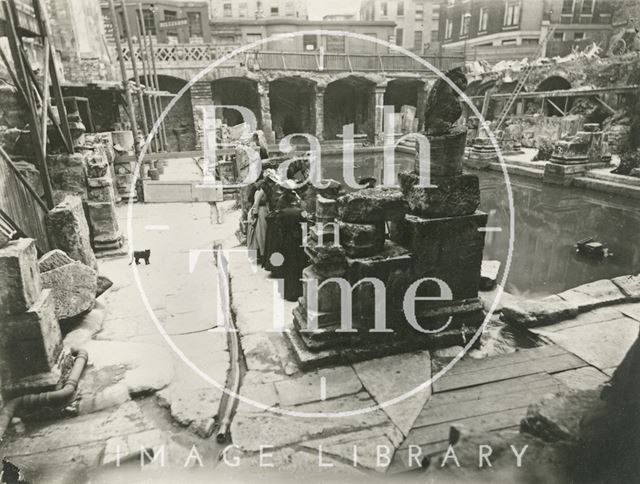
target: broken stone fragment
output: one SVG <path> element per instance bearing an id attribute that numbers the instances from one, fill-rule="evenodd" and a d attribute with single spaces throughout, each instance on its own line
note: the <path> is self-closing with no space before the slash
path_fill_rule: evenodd
<path id="1" fill-rule="evenodd" d="M 52 245 L 62 250 L 66 253 L 73 259 L 81 262 L 94 269 L 97 269 L 97 262 L 90 243 L 89 227 L 85 216 L 81 198 L 76 195 L 67 195 L 64 200 L 47 214 L 47 227 L 49 232 Z"/>
<path id="2" fill-rule="evenodd" d="M 55 249 L 48 252 L 41 257 L 38 261 L 39 271 L 42 273 L 59 267 L 74 262 L 74 260 L 70 257 L 63 251 L 59 249 Z"/>
<path id="3" fill-rule="evenodd" d="M 52 289 L 55 305 L 55 311 L 57 319 L 65 319 L 77 316 L 91 309 L 94 304 L 97 286 L 97 274 L 93 269 L 79 262 L 73 262 L 56 268 L 55 268 L 41 274 L 42 282 L 43 287 Z"/>
<path id="4" fill-rule="evenodd" d="M 547 442 L 567 441 L 578 442 L 582 416 L 594 408 L 599 400 L 600 390 L 584 390 L 545 395 L 542 400 L 529 406 L 526 416 L 522 420 L 520 426 L 521 431 L 537 437 Z"/>
<path id="5" fill-rule="evenodd" d="M 384 249 L 385 232 L 384 223 L 373 224 L 340 222 L 340 241 L 346 252 L 351 257 L 367 257 L 380 252 Z"/>
<path id="6" fill-rule="evenodd" d="M 35 240 L 24 238 L 8 242 L 6 246 L 0 249 L 0 317 L 8 315 L 21 313 L 28 310 L 34 303 L 40 294 L 42 286 L 37 264 L 37 258 Z"/>
<path id="7" fill-rule="evenodd" d="M 534 327 L 551 324 L 560 321 L 574 317 L 578 314 L 578 307 L 574 304 L 567 302 L 556 296 L 550 298 L 546 298 L 542 300 L 519 300 L 515 299 L 504 302 L 502 310 L 502 316 L 505 321 L 510 324 L 519 324 L 528 327 Z"/>
<path id="8" fill-rule="evenodd" d="M 408 207 L 401 192 L 396 189 L 392 189 L 381 187 L 360 190 L 346 194 L 338 199 L 340 205 L 339 210 L 340 216 L 343 222 L 369 224 L 400 219 L 408 211 Z"/>
<path id="9" fill-rule="evenodd" d="M 481 270 L 480 289 L 483 291 L 489 291 L 495 288 L 501 264 L 499 261 L 482 260 Z"/>
<path id="10" fill-rule="evenodd" d="M 432 178 L 430 183 L 435 187 L 418 187 L 419 177 L 416 172 L 404 172 L 399 174 L 400 185 L 412 213 L 425 217 L 442 217 L 474 214 L 480 203 L 480 193 L 478 176 L 472 175 L 464 175 Z"/>

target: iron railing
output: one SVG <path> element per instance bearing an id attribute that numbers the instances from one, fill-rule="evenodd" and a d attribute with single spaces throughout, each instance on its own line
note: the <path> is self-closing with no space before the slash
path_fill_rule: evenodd
<path id="1" fill-rule="evenodd" d="M 362 54 L 340 53 L 296 52 L 262 51 L 250 51 L 234 57 L 223 64 L 225 66 L 245 66 L 249 69 L 256 70 L 348 71 L 373 72 L 429 71 L 429 68 L 410 57 L 399 54 Z M 236 49 L 240 45 L 176 44 L 156 44 L 154 53 L 156 64 L 160 67 L 203 67 Z M 458 55 L 440 56 L 434 55 L 421 57 L 433 66 L 443 71 L 462 65 L 464 56 Z M 123 48 L 123 55 L 126 62 L 130 62 L 131 54 L 128 48 Z M 143 57 L 138 46 L 134 46 L 135 58 L 140 61 Z"/>

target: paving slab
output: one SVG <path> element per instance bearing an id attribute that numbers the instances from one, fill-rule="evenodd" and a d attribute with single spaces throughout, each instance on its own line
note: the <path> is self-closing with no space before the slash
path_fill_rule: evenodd
<path id="1" fill-rule="evenodd" d="M 362 384 L 353 368 L 346 366 L 327 368 L 307 373 L 302 376 L 279 381 L 274 384 L 277 392 L 280 405 L 284 407 L 298 405 L 357 393 L 362 390 Z M 324 384 L 324 399 L 322 388 Z"/>
<path id="2" fill-rule="evenodd" d="M 380 409 L 376 409 L 371 412 L 364 414 L 326 418 L 318 417 L 307 417 L 283 415 L 268 412 L 258 413 L 245 413 L 236 415 L 231 427 L 232 441 L 244 451 L 259 451 L 261 445 L 272 445 L 277 448 L 324 437 L 375 427 L 384 427 L 384 433 L 398 446 L 403 436 Z M 312 413 L 324 413 L 345 412 L 357 410 L 375 405 L 375 401 L 364 391 L 359 394 L 346 396 L 326 401 L 292 407 L 289 408 L 299 412 Z"/>
<path id="3" fill-rule="evenodd" d="M 356 372 L 367 391 L 371 394 L 375 401 L 381 404 L 404 394 L 424 383 L 431 378 L 431 359 L 428 351 L 395 355 L 378 359 L 353 364 Z M 413 395 L 397 403 L 383 407 L 384 411 L 402 432 L 406 436 L 431 394 L 431 385 Z"/>
<path id="4" fill-rule="evenodd" d="M 555 343 L 599 369 L 603 370 L 619 365 L 629 348 L 637 338 L 640 327 L 638 321 L 624 317 L 618 319 L 582 326 L 574 327 L 544 335 Z"/>

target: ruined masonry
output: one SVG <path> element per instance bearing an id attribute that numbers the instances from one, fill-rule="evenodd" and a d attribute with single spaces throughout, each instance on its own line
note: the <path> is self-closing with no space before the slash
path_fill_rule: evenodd
<path id="1" fill-rule="evenodd" d="M 312 230 L 307 251 L 312 263 L 303 271 L 303 295 L 294 311 L 294 330 L 287 335 L 302 368 L 306 369 L 335 363 L 340 360 L 360 360 L 422 348 L 434 348 L 465 344 L 483 321 L 484 315 L 478 296 L 485 233 L 478 230 L 486 225 L 487 214 L 477 211 L 480 200 L 479 180 L 476 176 L 462 173 L 467 128 L 453 124 L 460 116 L 457 97 L 449 87 L 436 83 L 433 90 L 438 93 L 428 104 L 426 117 L 436 129 L 428 133 L 431 155 L 431 187 L 419 187 L 419 169 L 420 151 L 418 142 L 414 171 L 399 174 L 401 190 L 381 187 L 360 190 L 338 197 L 336 191 L 319 190 L 315 208 L 316 221 L 326 223 L 337 221 L 340 245 L 334 243 L 334 235 L 329 231 L 322 240 Z M 341 291 L 339 285 L 328 280 L 339 277 L 347 280 L 353 288 L 352 307 L 354 333 L 341 331 Z M 404 297 L 415 290 L 415 322 L 403 309 Z M 446 301 L 446 290 L 433 280 L 419 282 L 426 278 L 437 278 L 447 283 L 453 297 Z M 365 278 L 375 278 L 383 282 L 385 294 L 375 294 L 375 286 Z M 378 319 L 386 323 L 387 332 L 372 332 Z M 317 294 L 317 307 L 309 307 L 308 294 Z M 422 330 L 410 325 L 409 316 Z M 391 228 L 387 239 L 387 225 Z"/>
<path id="2" fill-rule="evenodd" d="M 52 290 L 42 288 L 34 239 L 17 239 L 0 248 L 0 376 L 5 394 L 46 388 L 56 384 L 60 377 L 58 363 L 62 353 L 62 345 L 60 329 L 55 313 L 55 306 Z"/>

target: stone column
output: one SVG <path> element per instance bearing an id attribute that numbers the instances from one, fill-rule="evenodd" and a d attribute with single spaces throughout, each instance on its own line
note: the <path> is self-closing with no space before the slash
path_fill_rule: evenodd
<path id="1" fill-rule="evenodd" d="M 326 86 L 322 85 L 315 85 L 315 102 L 314 106 L 315 124 L 315 135 L 318 140 L 324 140 L 324 97 Z"/>
<path id="2" fill-rule="evenodd" d="M 384 140 L 384 135 L 383 131 L 384 127 L 384 96 L 386 89 L 386 84 L 382 85 L 376 85 L 374 89 L 374 115 L 373 138 L 376 145 L 381 145 Z"/>
<path id="3" fill-rule="evenodd" d="M 262 122 L 262 129 L 267 143 L 271 144 L 275 143 L 275 137 L 273 131 L 270 106 L 269 89 L 269 83 L 266 81 L 262 81 L 257 83 L 260 105 L 260 115 Z"/>
<path id="4" fill-rule="evenodd" d="M 190 88 L 194 122 L 195 138 L 195 147 L 197 151 L 203 148 L 203 113 L 200 107 L 203 106 L 214 106 L 210 81 L 198 81 Z"/>

